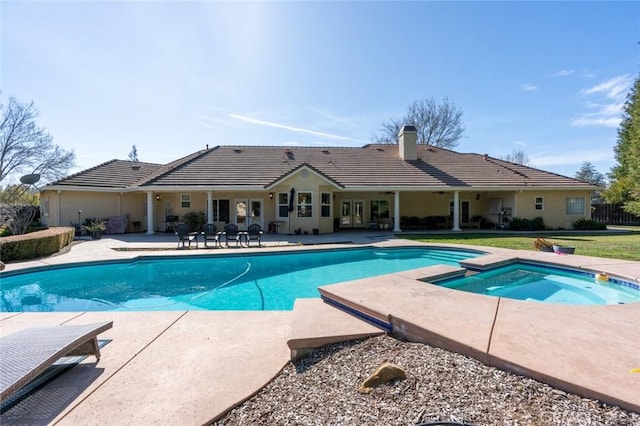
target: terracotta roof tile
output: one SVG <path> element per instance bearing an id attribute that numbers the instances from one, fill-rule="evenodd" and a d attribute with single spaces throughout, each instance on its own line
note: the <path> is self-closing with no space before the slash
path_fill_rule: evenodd
<path id="1" fill-rule="evenodd" d="M 99 188 L 116 188 L 121 189 L 128 188 L 136 182 L 148 176 L 162 166 L 158 164 L 118 160 L 114 159 L 64 178 L 50 184 L 48 186 L 96 187 Z"/>
<path id="2" fill-rule="evenodd" d="M 130 186 L 155 187 L 195 186 L 218 187 L 267 187 L 304 166 L 308 167 L 328 180 L 345 189 L 374 187 L 403 188 L 426 188 L 441 189 L 452 187 L 497 188 L 554 187 L 584 189 L 594 189 L 593 185 L 571 178 L 479 154 L 464 153 L 423 145 L 418 145 L 417 160 L 409 161 L 402 160 L 398 154 L 398 145 L 370 144 L 360 148 L 346 147 L 285 147 L 263 146 L 220 146 L 210 149 L 199 151 L 163 166 L 145 163 L 134 163 L 141 168 L 135 172 L 131 169 L 132 162 L 114 160 L 59 181 L 54 185 L 97 186 L 118 188 Z"/>

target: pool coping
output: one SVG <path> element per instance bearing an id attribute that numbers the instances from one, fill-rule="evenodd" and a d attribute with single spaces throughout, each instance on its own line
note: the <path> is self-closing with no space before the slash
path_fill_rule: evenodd
<path id="1" fill-rule="evenodd" d="M 629 370 L 640 365 L 640 353 L 637 349 L 640 338 L 640 304 L 586 306 L 549 304 L 468 293 L 428 283 L 442 276 L 425 268 L 420 273 L 404 274 L 400 273 L 320 287 L 322 298 L 331 304 L 412 341 L 426 343 L 475 358 L 487 364 L 538 380 L 569 392 L 619 406 L 640 413 L 640 377 Z M 476 264 L 499 265 L 532 259 L 527 253 L 489 255 L 468 260 Z M 559 267 L 580 265 L 582 270 L 602 270 L 613 273 L 602 266 L 601 259 L 577 259 L 559 264 L 551 252 L 546 256 L 545 263 Z M 634 276 L 633 272 L 621 275 Z"/>
<path id="2" fill-rule="evenodd" d="M 380 334 L 381 329 L 333 311 L 334 307 L 315 299 L 287 311 L 249 313 L 178 311 L 151 313 L 29 313 L 0 315 L 0 335 L 36 324 L 86 323 L 118 317 L 112 329 L 101 337 L 113 339 L 103 350 L 99 365 L 89 361 L 85 368 L 75 368 L 44 387 L 45 391 L 68 385 L 80 390 L 50 421 L 55 424 L 152 422 L 169 420 L 178 423 L 206 423 L 252 395 L 273 378 L 296 353 L 332 342 Z M 511 301 L 471 301 L 459 291 L 454 295 L 418 280 L 424 272 L 413 270 L 392 275 L 406 290 L 400 293 L 397 286 L 374 284 L 379 277 L 366 280 L 367 286 L 344 283 L 326 286 L 350 304 L 361 305 L 383 318 L 400 334 L 462 352 L 468 351 L 487 363 L 502 363 L 502 368 L 538 378 L 579 394 L 586 394 L 640 413 L 640 404 L 631 397 L 640 393 L 640 375 L 628 373 L 631 368 L 640 367 L 640 351 L 634 351 L 640 338 L 640 304 L 567 310 L 566 306 L 543 309 L 533 302 Z M 640 275 L 640 262 L 493 248 L 442 243 L 426 245 L 485 251 L 484 260 L 517 257 L 604 272 L 637 282 Z M 119 259 L 134 257 L 142 252 L 114 252 L 107 241 L 89 242 L 73 247 L 69 254 L 7 266 L 11 269 L 108 258 Z M 391 246 L 422 246 L 426 244 L 406 240 L 354 238 L 353 244 L 323 244 L 322 248 L 342 248 L 360 245 Z M 207 251 L 172 250 L 171 255 L 207 254 Z M 175 370 L 176 365 L 182 366 L 180 378 L 169 378 L 163 373 Z M 313 246 L 280 247 L 276 250 L 303 250 Z M 588 353 L 581 358 L 575 348 L 583 348 Z M 87 383 L 88 370 L 98 376 Z M 353 295 L 344 294 L 346 286 L 352 286 Z M 493 298 L 465 293 L 472 297 Z M 408 292 L 416 283 L 421 286 Z"/>

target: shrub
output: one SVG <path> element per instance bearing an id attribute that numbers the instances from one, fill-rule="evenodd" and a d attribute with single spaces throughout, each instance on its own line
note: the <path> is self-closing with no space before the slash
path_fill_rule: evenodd
<path id="1" fill-rule="evenodd" d="M 0 258 L 4 261 L 26 260 L 49 255 L 57 252 L 72 242 L 75 234 L 74 229 L 70 227 L 58 227 L 26 234 L 0 238 Z"/>
<path id="2" fill-rule="evenodd" d="M 545 230 L 546 228 L 545 226 L 543 217 L 539 216 L 534 218 L 531 221 L 531 225 L 534 231 L 541 230 Z"/>
<path id="3" fill-rule="evenodd" d="M 201 232 L 205 223 L 205 216 L 204 212 L 189 212 L 183 216 L 183 222 L 188 225 L 190 232 Z"/>
<path id="4" fill-rule="evenodd" d="M 532 219 L 519 218 L 517 217 L 512 218 L 509 224 L 509 229 L 519 231 L 532 231 L 545 230 L 546 228 L 543 217 L 538 216 Z"/>
<path id="5" fill-rule="evenodd" d="M 509 230 L 524 231 L 531 230 L 531 225 L 529 220 L 523 218 L 513 217 L 509 223 L 508 228 Z"/>
<path id="6" fill-rule="evenodd" d="M 594 220 L 585 218 L 582 218 L 572 222 L 572 227 L 577 230 L 606 230 L 607 228 L 606 224 L 598 222 Z"/>

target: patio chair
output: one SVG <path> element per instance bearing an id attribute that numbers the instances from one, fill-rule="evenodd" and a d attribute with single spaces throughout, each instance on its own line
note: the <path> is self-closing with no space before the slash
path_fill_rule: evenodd
<path id="1" fill-rule="evenodd" d="M 191 242 L 194 241 L 196 245 L 196 249 L 198 246 L 197 233 L 190 233 L 188 225 L 184 224 L 185 223 L 180 223 L 175 226 L 175 232 L 178 237 L 178 248 L 180 248 L 180 244 L 182 244 L 182 248 L 185 248 L 185 243 L 188 243 L 188 247 L 190 248 Z"/>
<path id="2" fill-rule="evenodd" d="M 261 247 L 261 237 L 263 233 L 263 230 L 262 230 L 260 225 L 256 223 L 255 224 L 251 224 L 247 229 L 247 246 L 250 246 L 250 242 L 252 241 L 256 241 L 258 242 L 258 246 Z"/>
<path id="3" fill-rule="evenodd" d="M 75 356 L 96 356 L 96 363 L 100 357 L 97 335 L 112 327 L 112 321 L 80 325 L 60 325 L 31 327 L 0 338 L 0 390 L 0 399 L 4 401 L 8 397 L 19 390 L 33 380 L 62 357 Z"/>
<path id="4" fill-rule="evenodd" d="M 475 216 L 471 218 L 469 223 L 472 228 L 475 228 L 480 229 L 484 220 L 482 216 Z"/>
<path id="5" fill-rule="evenodd" d="M 229 244 L 229 241 L 232 240 L 236 241 L 236 247 L 241 246 L 242 235 L 239 231 L 237 225 L 229 223 L 225 225 L 224 230 L 225 239 L 225 243 L 228 248 Z"/>
<path id="6" fill-rule="evenodd" d="M 217 231 L 216 224 L 209 223 L 204 225 L 203 230 L 203 234 L 204 244 L 205 248 L 208 248 L 207 241 L 213 241 L 214 247 L 220 247 L 220 235 Z"/>

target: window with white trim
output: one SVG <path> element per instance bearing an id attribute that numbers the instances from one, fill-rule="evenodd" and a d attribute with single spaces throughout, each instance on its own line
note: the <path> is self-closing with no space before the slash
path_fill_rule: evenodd
<path id="1" fill-rule="evenodd" d="M 189 194 L 181 194 L 181 207 L 184 208 L 191 208 L 191 195 Z"/>
<path id="2" fill-rule="evenodd" d="M 536 197 L 535 200 L 535 210 L 540 211 L 544 210 L 544 201 L 543 197 Z"/>
<path id="3" fill-rule="evenodd" d="M 287 192 L 280 192 L 282 193 L 278 193 L 278 200 L 277 198 L 278 206 L 278 217 L 281 218 L 287 218 L 289 215 L 289 193 Z"/>
<path id="4" fill-rule="evenodd" d="M 584 215 L 586 210 L 586 202 L 584 197 L 566 197 L 565 215 Z"/>
<path id="5" fill-rule="evenodd" d="M 330 217 L 331 215 L 331 193 L 323 192 L 321 194 L 321 217 Z"/>
<path id="6" fill-rule="evenodd" d="M 307 218 L 312 218 L 312 192 L 308 191 L 299 191 L 297 197 L 298 217 Z"/>

